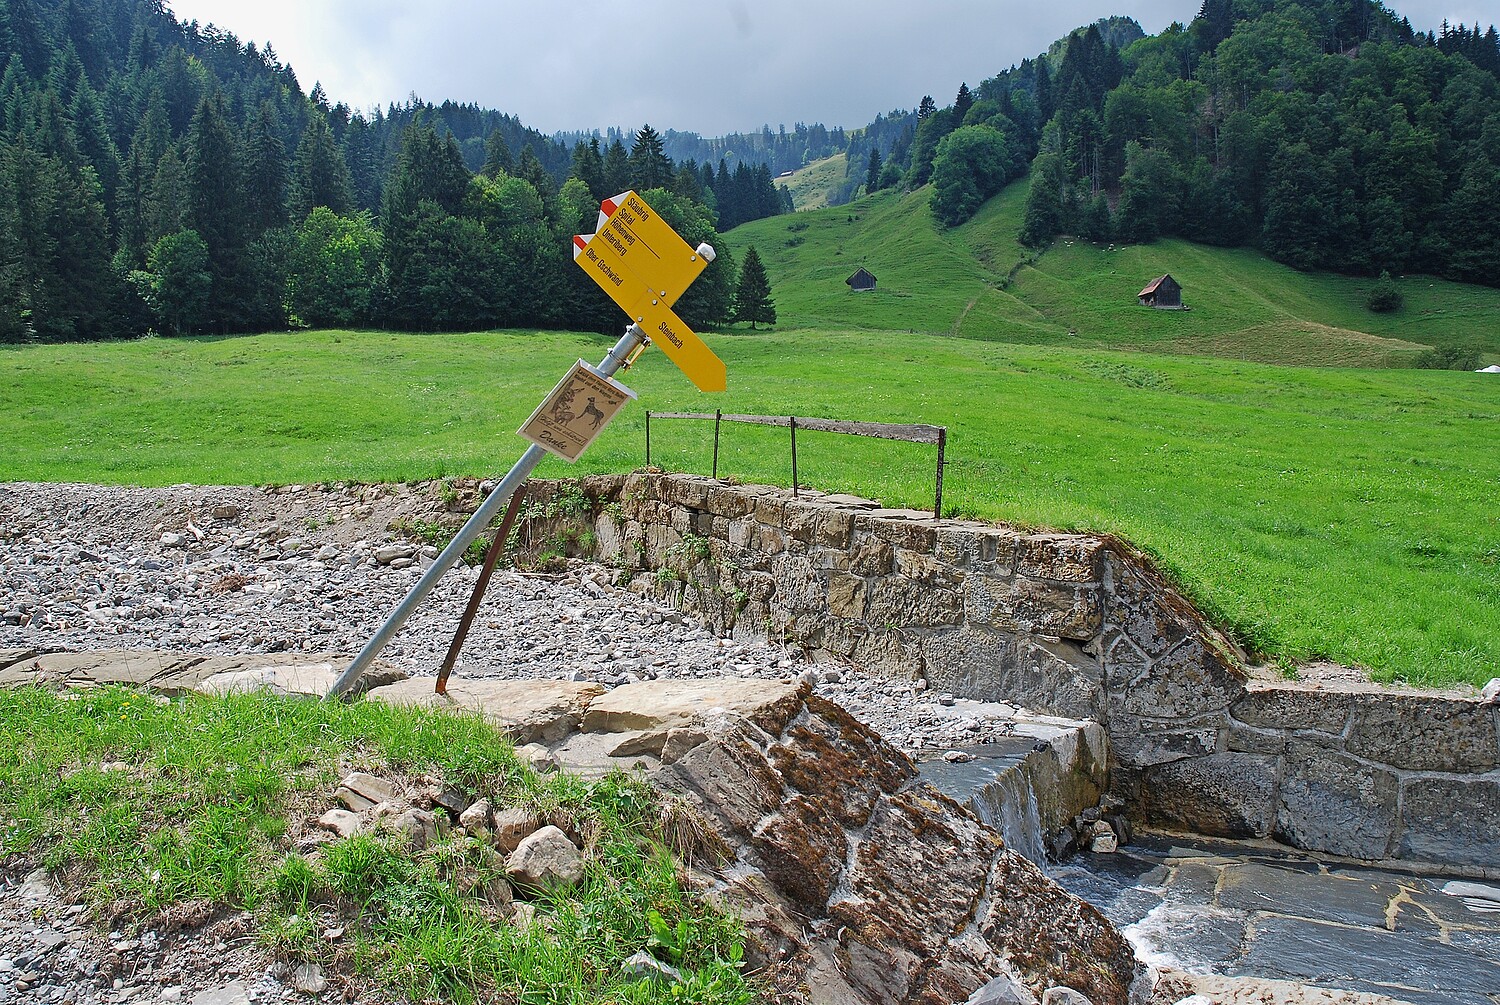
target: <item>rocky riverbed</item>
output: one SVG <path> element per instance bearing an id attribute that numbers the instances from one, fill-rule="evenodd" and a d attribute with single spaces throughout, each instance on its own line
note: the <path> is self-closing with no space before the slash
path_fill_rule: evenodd
<path id="1" fill-rule="evenodd" d="M 151 648 L 213 654 L 298 651 L 351 655 L 358 651 L 436 556 L 433 528 L 460 524 L 462 504 L 448 484 L 137 488 L 11 483 L 0 485 L 0 649 L 78 650 Z M 818 663 L 752 636 L 721 636 L 647 597 L 649 579 L 604 566 L 576 563 L 549 574 L 501 570 L 490 585 L 456 671 L 466 678 L 564 677 L 612 686 L 662 677 L 803 677 L 894 743 L 921 758 L 1007 734 L 1009 709 L 931 693 L 922 682 L 872 677 L 854 666 Z M 112 931 L 37 870 L 27 867 L 0 878 L 0 1003 L 22 1000 L 76 1005 L 149 1001 L 236 1005 L 292 999 L 299 976 L 283 972 L 254 941 L 250 920 L 237 914 L 157 919 L 158 926 L 137 932 Z M 446 577 L 382 655 L 417 675 L 437 672 L 479 571 L 460 565 Z M 1242 982 L 1214 990 L 1208 1002 L 1376 1002 L 1369 996 Z M 1163 981 L 1162 1003 L 1206 989 L 1184 978 Z"/>
<path id="2" fill-rule="evenodd" d="M 295 650 L 352 655 L 360 649 L 438 554 L 418 533 L 443 522 L 456 526 L 463 514 L 450 513 L 452 489 L 446 485 L 126 488 L 100 486 L 11 483 L 0 488 L 0 648 L 62 649 L 145 648 L 231 654 Z M 974 743 L 1007 730 L 1006 708 L 966 702 L 926 691 L 925 683 L 871 677 L 853 666 L 811 662 L 757 637 L 722 637 L 644 595 L 648 578 L 597 565 L 575 563 L 560 573 L 496 572 L 466 642 L 455 674 L 467 678 L 564 677 L 612 686 L 661 677 L 726 675 L 783 678 L 801 674 L 898 745 L 916 754 Z M 416 674 L 436 674 L 478 575 L 478 568 L 461 565 L 452 570 L 381 655 Z"/>

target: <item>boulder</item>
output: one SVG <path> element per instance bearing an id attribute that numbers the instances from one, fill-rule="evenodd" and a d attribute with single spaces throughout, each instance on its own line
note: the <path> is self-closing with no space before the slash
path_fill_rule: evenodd
<path id="1" fill-rule="evenodd" d="M 559 828 L 549 825 L 523 839 L 506 860 L 506 872 L 511 881 L 520 887 L 553 891 L 573 887 L 583 879 L 584 863 L 580 851 Z"/>
<path id="2" fill-rule="evenodd" d="M 362 832 L 363 828 L 362 821 L 357 814 L 346 809 L 330 809 L 321 816 L 317 822 L 318 826 L 334 833 L 341 838 L 350 838 Z"/>

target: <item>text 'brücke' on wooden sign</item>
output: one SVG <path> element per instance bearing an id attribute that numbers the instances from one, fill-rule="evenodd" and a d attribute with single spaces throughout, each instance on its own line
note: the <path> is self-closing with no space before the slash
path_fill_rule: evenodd
<path id="1" fill-rule="evenodd" d="M 522 437 L 571 463 L 575 461 L 628 402 L 636 397 L 635 392 L 609 377 L 605 376 L 580 359 L 546 397 L 518 431 Z"/>

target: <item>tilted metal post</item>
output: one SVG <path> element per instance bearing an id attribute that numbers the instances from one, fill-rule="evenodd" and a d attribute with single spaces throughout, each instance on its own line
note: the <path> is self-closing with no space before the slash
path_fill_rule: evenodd
<path id="1" fill-rule="evenodd" d="M 470 545 L 484 530 L 516 490 L 547 455 L 547 450 L 532 444 L 466 523 L 332 686 L 325 698 L 332 699 L 341 697 L 353 689 L 369 665 L 400 629 L 440 579 L 461 557 Z M 602 375 L 610 376 L 617 372 L 631 352 L 645 341 L 645 334 L 633 323 L 619 341 L 604 358 L 597 368 Z"/>

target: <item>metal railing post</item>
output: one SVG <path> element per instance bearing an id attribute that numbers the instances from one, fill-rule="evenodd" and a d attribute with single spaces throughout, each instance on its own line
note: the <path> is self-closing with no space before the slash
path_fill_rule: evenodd
<path id="1" fill-rule="evenodd" d="M 934 518 L 940 520 L 942 516 L 942 496 L 945 462 L 946 427 L 942 427 L 938 430 L 937 450 L 936 492 L 935 493 Z"/>
<path id="2" fill-rule="evenodd" d="M 718 477 L 717 473 L 719 457 L 720 439 L 720 428 L 722 417 L 722 410 L 716 409 L 715 415 L 714 438 L 712 476 L 716 481 Z"/>
<path id="3" fill-rule="evenodd" d="M 796 420 L 794 416 L 788 416 L 789 420 L 791 443 L 792 477 L 793 483 L 794 497 L 799 499 L 797 454 L 796 439 Z"/>
<path id="4" fill-rule="evenodd" d="M 651 464 L 650 418 L 651 413 L 648 409 L 645 414 L 645 465 L 649 468 Z"/>

